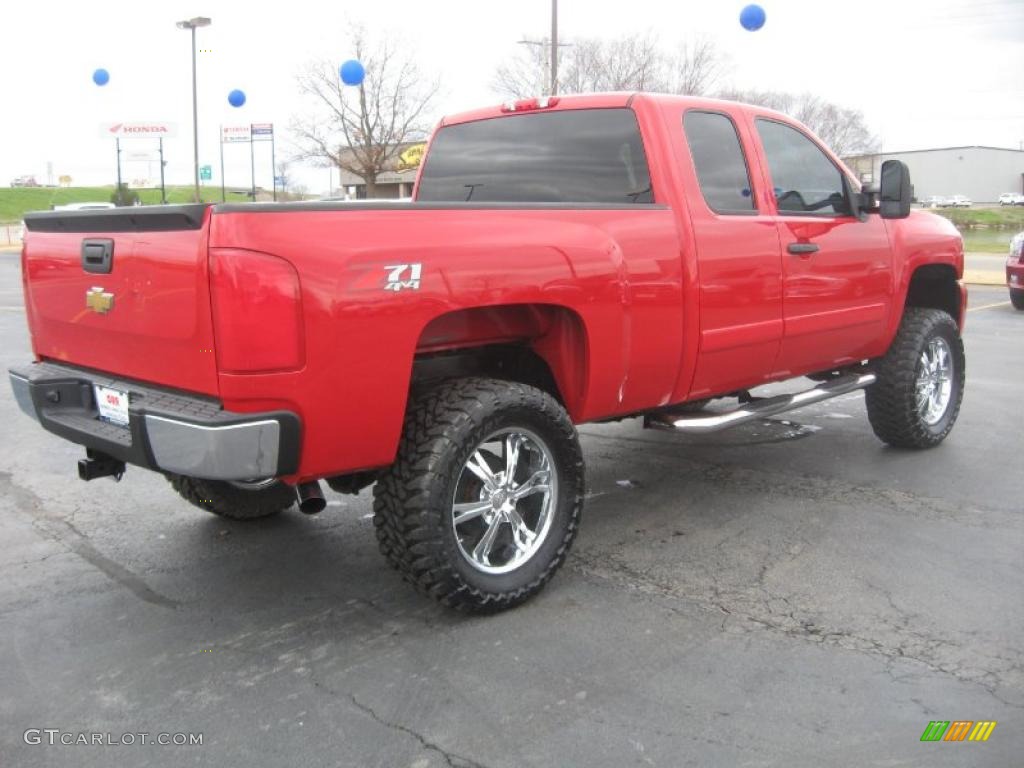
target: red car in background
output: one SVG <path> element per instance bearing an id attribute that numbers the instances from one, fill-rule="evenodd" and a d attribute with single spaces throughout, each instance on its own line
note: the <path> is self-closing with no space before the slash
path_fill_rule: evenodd
<path id="1" fill-rule="evenodd" d="M 1024 310 L 1024 231 L 1015 236 L 1011 242 L 1006 268 L 1006 276 L 1011 302 L 1016 310 Z"/>

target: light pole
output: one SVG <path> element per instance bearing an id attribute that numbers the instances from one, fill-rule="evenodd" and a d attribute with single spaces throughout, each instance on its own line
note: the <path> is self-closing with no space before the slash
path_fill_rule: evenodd
<path id="1" fill-rule="evenodd" d="M 196 48 L 196 28 L 205 27 L 211 25 L 211 19 L 206 17 L 195 17 L 188 20 L 177 22 L 177 28 L 182 29 L 187 29 L 191 31 L 192 60 L 192 90 L 193 112 L 194 154 L 194 181 L 196 202 L 201 202 L 199 176 L 198 137 L 197 102 Z"/>
<path id="2" fill-rule="evenodd" d="M 555 95 L 558 90 L 558 47 L 568 47 L 568 44 L 558 42 L 558 0 L 551 0 L 551 36 L 550 41 L 546 40 L 537 41 L 524 39 L 517 42 L 521 44 L 541 46 L 542 48 L 550 46 L 550 59 L 546 60 L 546 73 L 549 77 L 549 95 Z"/>
<path id="3" fill-rule="evenodd" d="M 550 91 L 551 95 L 556 95 L 558 86 L 558 11 L 557 0 L 552 0 L 551 11 L 551 49 L 550 53 L 551 59 L 551 84 Z"/>

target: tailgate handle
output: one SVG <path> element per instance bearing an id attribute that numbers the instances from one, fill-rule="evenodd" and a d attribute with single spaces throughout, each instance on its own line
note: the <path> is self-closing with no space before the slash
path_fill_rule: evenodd
<path id="1" fill-rule="evenodd" d="M 83 239 L 81 250 L 82 266 L 85 271 L 90 273 L 105 274 L 111 272 L 113 259 L 114 243 L 112 239 L 92 239 Z"/>

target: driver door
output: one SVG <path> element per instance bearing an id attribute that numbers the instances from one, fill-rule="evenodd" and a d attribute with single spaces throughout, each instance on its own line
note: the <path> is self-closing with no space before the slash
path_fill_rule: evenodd
<path id="1" fill-rule="evenodd" d="M 768 189 L 773 189 L 774 215 L 782 247 L 783 269 L 783 337 L 772 375 L 787 376 L 832 369 L 861 360 L 878 344 L 883 335 L 893 295 L 891 249 L 883 220 L 875 214 L 862 221 L 851 214 L 844 172 L 811 138 L 796 127 L 773 118 L 757 117 L 754 122 L 762 153 Z"/>

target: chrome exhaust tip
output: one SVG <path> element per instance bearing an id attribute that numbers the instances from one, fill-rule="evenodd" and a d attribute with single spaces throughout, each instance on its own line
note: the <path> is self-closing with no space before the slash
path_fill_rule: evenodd
<path id="1" fill-rule="evenodd" d="M 299 509 L 303 514 L 312 515 L 321 512 L 326 506 L 326 501 L 323 495 L 319 481 L 312 481 L 299 484 L 296 487 L 296 492 Z"/>

